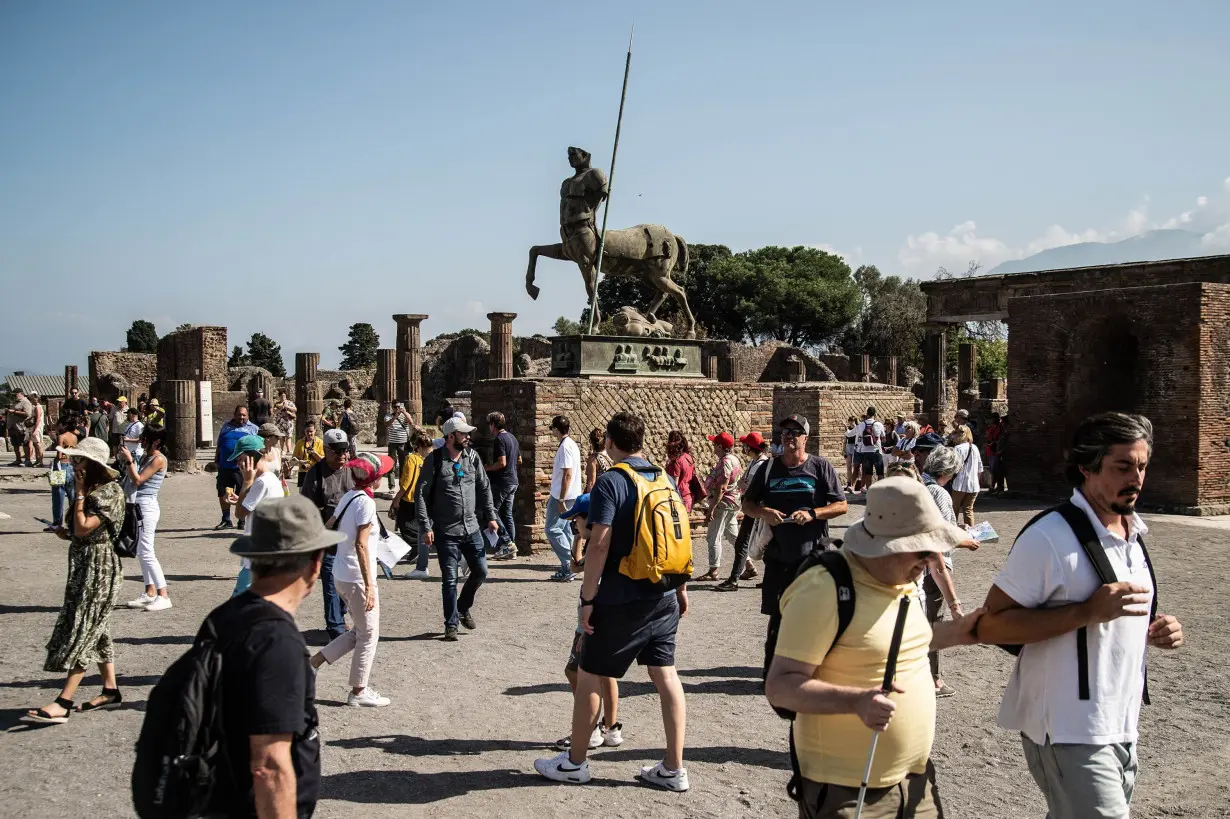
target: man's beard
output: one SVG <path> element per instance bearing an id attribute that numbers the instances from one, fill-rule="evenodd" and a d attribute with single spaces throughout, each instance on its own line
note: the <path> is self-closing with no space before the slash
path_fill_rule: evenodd
<path id="1" fill-rule="evenodd" d="M 1120 495 L 1118 499 L 1110 504 L 1110 509 L 1120 515 L 1130 515 L 1134 513 L 1136 503 L 1139 496 L 1140 488 L 1131 488 Z M 1121 497 L 1126 494 L 1135 496 L 1127 499 Z"/>

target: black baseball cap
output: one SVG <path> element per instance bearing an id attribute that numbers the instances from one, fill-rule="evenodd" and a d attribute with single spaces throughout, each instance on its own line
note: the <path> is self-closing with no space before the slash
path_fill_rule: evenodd
<path id="1" fill-rule="evenodd" d="M 810 429 L 809 423 L 804 417 L 797 415 L 790 415 L 778 422 L 778 428 L 782 427 L 789 423 L 793 423 L 801 428 L 804 435 L 810 435 Z"/>

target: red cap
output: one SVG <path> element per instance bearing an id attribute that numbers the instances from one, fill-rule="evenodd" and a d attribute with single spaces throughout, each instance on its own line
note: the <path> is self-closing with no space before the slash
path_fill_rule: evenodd
<path id="1" fill-rule="evenodd" d="M 733 449 L 734 445 L 734 439 L 731 433 L 724 431 L 718 434 L 706 436 L 709 441 L 719 444 L 728 450 Z"/>
<path id="2" fill-rule="evenodd" d="M 739 438 L 739 441 L 754 450 L 758 452 L 762 451 L 765 447 L 766 443 L 763 437 L 759 432 L 753 431 Z"/>

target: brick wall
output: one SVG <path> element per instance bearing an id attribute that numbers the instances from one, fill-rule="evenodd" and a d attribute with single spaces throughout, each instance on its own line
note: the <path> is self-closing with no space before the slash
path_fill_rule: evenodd
<path id="1" fill-rule="evenodd" d="M 1090 414 L 1110 409 L 1143 414 L 1154 422 L 1154 454 L 1141 504 L 1186 509 L 1200 505 L 1197 478 L 1203 432 L 1201 419 L 1202 395 L 1201 344 L 1226 331 L 1225 294 L 1208 290 L 1207 312 L 1211 319 L 1220 316 L 1220 330 L 1203 322 L 1206 284 L 1192 283 L 1016 298 L 1008 300 L 1010 326 L 1008 357 L 1011 430 L 1005 455 L 1008 485 L 1012 489 L 1049 496 L 1068 494 L 1062 475 L 1064 453 L 1076 425 Z M 1206 390 L 1204 401 L 1216 401 Z"/>
<path id="2" fill-rule="evenodd" d="M 1198 476 L 1199 506 L 1211 513 L 1230 513 L 1226 505 L 1230 503 L 1230 286 L 1221 284 L 1204 284 L 1202 288 L 1200 325 L 1200 430 Z"/>
<path id="3" fill-rule="evenodd" d="M 133 394 L 125 396 L 133 400 L 142 393 L 149 394 L 153 383 L 157 380 L 157 355 L 150 353 L 134 353 L 103 351 L 92 351 L 89 356 L 89 392 L 99 398 L 113 401 L 121 394 L 120 389 Z"/>
<path id="4" fill-rule="evenodd" d="M 808 451 L 825 456 L 836 465 L 844 462 L 843 452 L 847 417 L 861 418 L 869 406 L 875 406 L 879 419 L 892 418 L 899 412 L 906 414 L 913 413 L 914 395 L 907 389 L 873 383 L 831 382 L 814 383 L 807 382 L 795 384 L 777 384 L 773 393 L 773 418 L 777 420 L 796 413 L 807 419 L 811 426 L 811 435 L 808 442 Z"/>
<path id="5" fill-rule="evenodd" d="M 589 455 L 588 431 L 595 427 L 604 428 L 611 415 L 620 410 L 634 411 L 646 419 L 646 450 L 652 461 L 665 462 L 664 443 L 669 430 L 680 429 L 690 440 L 698 468 L 702 474 L 712 467 L 714 459 L 705 435 L 726 429 L 738 436 L 754 429 L 767 431 L 772 424 L 773 385 L 703 381 L 682 383 L 669 379 L 545 379 L 479 380 L 471 391 L 473 416 L 480 419 L 494 409 L 505 413 L 510 431 L 518 438 L 522 448 L 521 487 L 515 503 L 519 548 L 523 551 L 546 548 L 543 528 L 552 464 L 557 445 L 547 428 L 553 415 L 562 414 L 571 419 L 572 433 L 584 456 Z M 489 456 L 486 425 L 481 423 L 474 445 Z"/>

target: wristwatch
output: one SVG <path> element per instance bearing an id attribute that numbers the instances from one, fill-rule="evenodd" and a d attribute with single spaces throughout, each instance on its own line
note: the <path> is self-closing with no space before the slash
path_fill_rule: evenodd
<path id="1" fill-rule="evenodd" d="M 587 600 L 582 597 L 580 601 L 581 608 L 588 606 L 593 607 L 595 600 L 591 599 Z"/>

